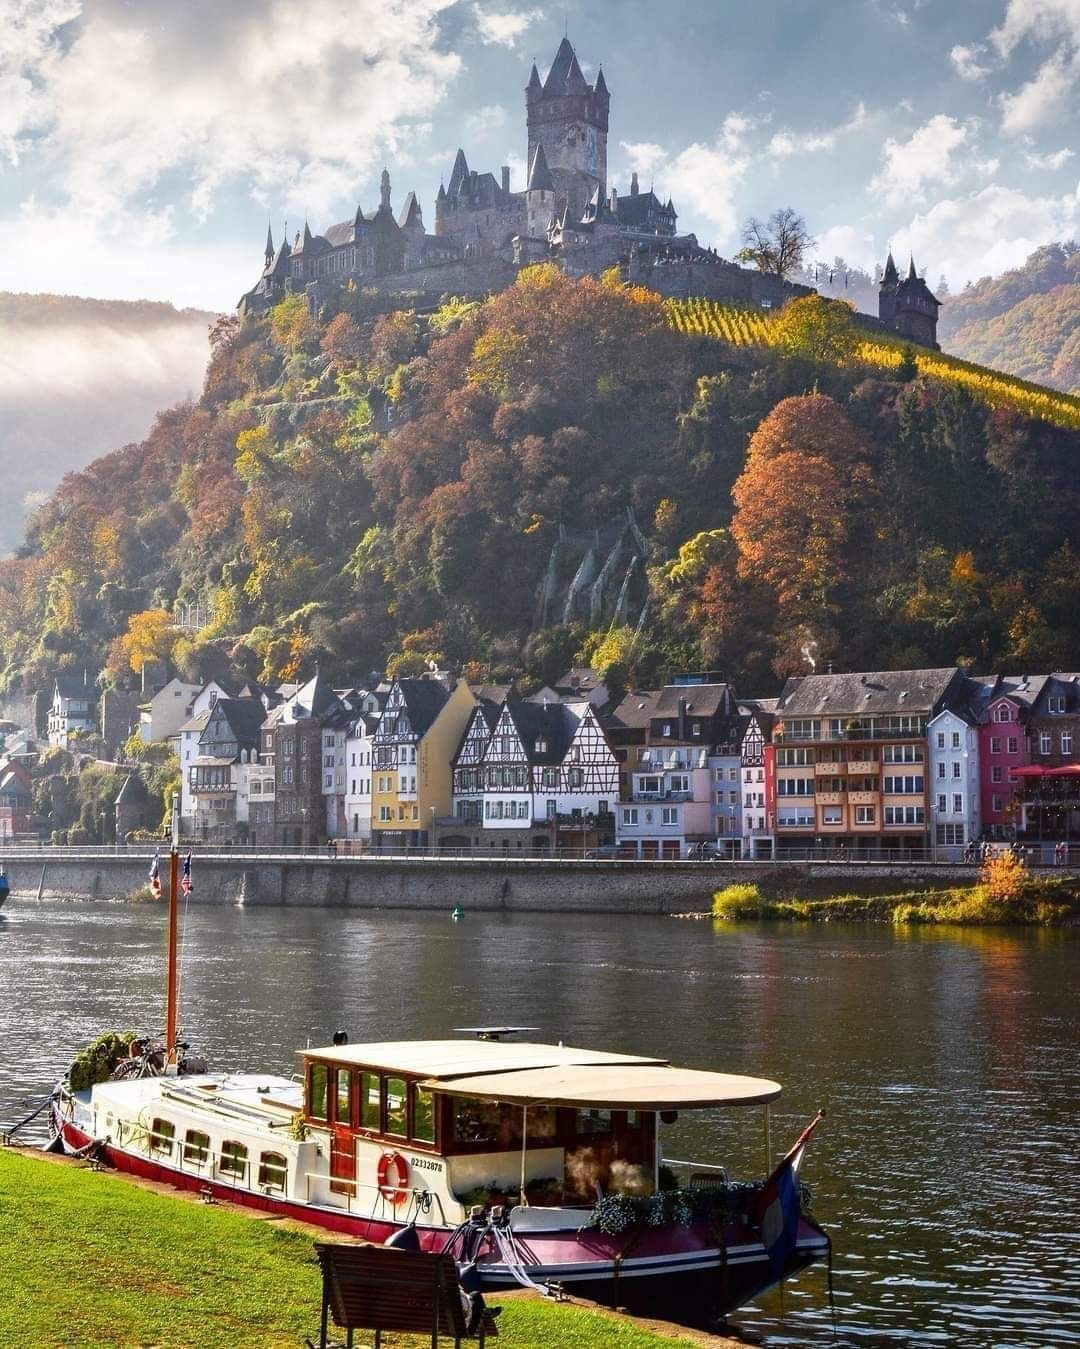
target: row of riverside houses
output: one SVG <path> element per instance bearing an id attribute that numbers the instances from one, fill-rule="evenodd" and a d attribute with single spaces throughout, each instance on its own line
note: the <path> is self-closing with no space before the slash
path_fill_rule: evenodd
<path id="1" fill-rule="evenodd" d="M 469 684 L 444 671 L 377 682 L 374 688 L 334 688 L 317 671 L 309 681 L 270 689 L 218 680 L 181 689 L 182 719 L 161 717 L 155 729 L 174 743 L 182 768 L 181 816 L 186 838 L 306 847 L 333 839 L 339 848 L 391 852 L 423 850 L 511 856 L 571 850 L 645 859 L 711 855 L 762 859 L 824 849 L 874 857 L 901 849 L 955 858 L 978 839 L 1080 842 L 1080 675 L 976 676 L 951 668 L 792 677 L 776 699 L 743 699 L 717 673 L 685 674 L 659 690 L 632 690 L 612 708 L 603 683 L 589 670 L 575 670 L 526 699 L 509 686 Z M 156 697 L 173 710 L 176 692 L 167 684 Z"/>
<path id="2" fill-rule="evenodd" d="M 620 768 L 593 704 L 607 693 L 593 678 L 578 688 L 576 672 L 527 700 L 516 697 L 513 687 L 469 684 L 444 671 L 379 682 L 375 688 L 335 688 L 317 671 L 308 682 L 269 688 L 214 680 L 196 689 L 181 686 L 182 717 L 162 718 L 155 729 L 144 725 L 144 740 L 158 733 L 173 744 L 181 765 L 181 829 L 187 839 L 303 847 L 333 840 L 339 849 L 395 852 L 432 849 L 513 854 L 614 846 Z M 173 711 L 175 691 L 168 685 L 159 692 L 162 706 Z"/>
<path id="3" fill-rule="evenodd" d="M 956 668 L 791 677 L 776 700 L 739 700 L 717 674 L 686 675 L 660 691 L 631 691 L 603 721 L 623 769 L 617 835 L 622 856 L 649 858 L 680 857 L 704 848 L 730 857 L 762 858 L 831 850 L 872 857 L 899 850 L 928 851 L 946 859 L 958 859 L 971 841 L 1018 839 L 1028 843 L 1080 840 L 1080 674 L 970 676 Z"/>

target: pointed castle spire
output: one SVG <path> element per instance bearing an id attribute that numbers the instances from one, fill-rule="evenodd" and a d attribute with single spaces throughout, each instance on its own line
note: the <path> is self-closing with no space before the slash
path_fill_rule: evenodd
<path id="1" fill-rule="evenodd" d="M 384 167 L 381 175 L 380 184 L 380 209 L 389 212 L 391 209 L 391 182 L 388 170 Z"/>
<path id="2" fill-rule="evenodd" d="M 540 191 L 555 192 L 555 187 L 546 158 L 543 145 L 538 143 L 534 155 L 527 186 L 527 191 Z"/>
<path id="3" fill-rule="evenodd" d="M 911 281 L 917 281 L 918 277 L 913 257 L 914 256 L 909 254 L 909 268 L 906 280 Z"/>
<path id="4" fill-rule="evenodd" d="M 542 88 L 541 82 L 537 66 L 534 59 L 532 66 L 529 80 L 527 86 L 527 93 L 532 93 Z"/>
<path id="5" fill-rule="evenodd" d="M 273 241 L 271 224 L 268 219 L 268 227 L 267 236 L 264 254 L 267 265 L 273 260 L 275 250 Z"/>
<path id="6" fill-rule="evenodd" d="M 594 88 L 595 94 L 608 96 L 609 92 L 604 78 L 603 71 L 601 66 L 598 71 L 597 77 Z"/>
<path id="7" fill-rule="evenodd" d="M 890 248 L 881 281 L 882 286 L 896 285 L 899 280 L 898 271 Z"/>

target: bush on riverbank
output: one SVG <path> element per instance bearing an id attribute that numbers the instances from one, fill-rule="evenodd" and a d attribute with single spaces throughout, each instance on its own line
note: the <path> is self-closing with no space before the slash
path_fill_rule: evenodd
<path id="1" fill-rule="evenodd" d="M 0 1344 L 101 1346 L 151 1344 L 167 1349 L 197 1344 L 202 1349 L 277 1349 L 300 1345 L 317 1330 L 321 1287 L 309 1231 L 256 1219 L 225 1206 L 206 1207 L 190 1199 L 140 1187 L 122 1178 L 65 1163 L 0 1151 L 0 1191 L 3 1195 L 3 1221 L 0 1225 L 0 1266 L 4 1271 L 4 1295 L 0 1302 Z M 499 1320 L 500 1342 L 510 1348 L 543 1345 L 552 1349 L 665 1349 L 694 1341 L 654 1332 L 626 1319 L 578 1307 L 510 1297 Z M 384 1337 L 388 1349 L 421 1349 L 431 1338 Z"/>
<path id="2" fill-rule="evenodd" d="M 970 925 L 1005 924 L 1052 926 L 1080 921 L 1080 886 L 1073 880 L 1032 877 L 1022 863 L 983 870 L 978 885 L 867 896 L 849 894 L 817 900 L 794 897 L 774 898 L 762 894 L 755 884 L 735 884 L 714 893 L 712 917 L 727 921 L 876 921 L 903 924 L 947 924 Z"/>

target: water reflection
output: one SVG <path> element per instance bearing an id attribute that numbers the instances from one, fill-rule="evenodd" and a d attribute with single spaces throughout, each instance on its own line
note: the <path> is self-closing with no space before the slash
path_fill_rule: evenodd
<path id="1" fill-rule="evenodd" d="M 1080 1344 L 1071 1273 L 1080 1203 L 1065 1179 L 1076 1142 L 1072 1111 L 1080 1080 L 1073 970 L 1080 943 L 1075 932 L 914 929 L 829 925 L 734 927 L 650 917 L 473 915 L 456 925 L 441 915 L 193 908 L 188 922 L 182 984 L 185 1034 L 223 1068 L 253 1063 L 292 1073 L 296 1047 L 346 1027 L 353 1039 L 444 1035 L 451 1027 L 491 1020 L 540 1025 L 548 1037 L 639 1053 L 671 1055 L 688 1065 L 778 1076 L 786 1090 L 773 1115 L 773 1146 L 778 1153 L 820 1105 L 829 1111 L 805 1162 L 820 1217 L 836 1238 L 836 1303 L 845 1344 Z M 162 1022 L 163 916 L 160 908 L 10 902 L 0 916 L 0 1118 L 12 1118 L 23 1100 L 43 1090 L 80 1045 L 106 1026 L 159 1030 Z M 684 1117 L 664 1133 L 669 1155 L 713 1155 L 743 1173 L 759 1173 L 763 1157 L 759 1111 Z M 823 1271 L 810 1271 L 778 1297 L 738 1316 L 742 1326 L 766 1331 L 769 1344 L 831 1343 Z"/>

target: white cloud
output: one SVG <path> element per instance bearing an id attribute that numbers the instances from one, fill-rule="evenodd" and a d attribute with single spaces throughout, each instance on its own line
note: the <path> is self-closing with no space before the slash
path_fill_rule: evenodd
<path id="1" fill-rule="evenodd" d="M 1069 38 L 1074 45 L 1080 45 L 1080 3 L 1076 0 L 1009 0 L 1004 20 L 1000 26 L 991 32 L 990 39 L 1001 56 L 1008 57 L 1020 42 L 1027 38 L 1038 40 L 1052 40 L 1064 37 Z"/>
<path id="2" fill-rule="evenodd" d="M 1044 154 L 1033 152 L 1026 153 L 1024 157 L 1028 167 L 1034 170 L 1058 171 L 1073 155 L 1073 151 L 1068 147 Z"/>
<path id="3" fill-rule="evenodd" d="M 1015 94 L 1003 93 L 1000 97 L 1002 112 L 1002 130 L 1009 134 L 1027 132 L 1038 126 L 1055 120 L 1059 114 L 1067 113 L 1080 64 L 1075 56 L 1070 59 L 1063 48 L 1041 65 L 1034 78 L 1022 86 Z"/>
<path id="4" fill-rule="evenodd" d="M 483 139 L 506 124 L 506 110 L 500 105 L 485 105 L 468 116 L 465 122 L 465 130 L 468 140 Z"/>
<path id="5" fill-rule="evenodd" d="M 981 80 L 989 73 L 990 67 L 985 65 L 979 65 L 978 56 L 987 50 L 984 46 L 979 44 L 967 46 L 958 44 L 950 50 L 950 59 L 958 75 L 965 81 L 973 82 Z"/>
<path id="6" fill-rule="evenodd" d="M 785 129 L 773 135 L 766 148 L 766 154 L 773 159 L 783 159 L 796 154 L 811 153 L 835 148 L 838 140 L 862 128 L 868 120 L 865 105 L 860 101 L 851 118 L 835 127 L 819 132 L 794 132 Z"/>
<path id="7" fill-rule="evenodd" d="M 487 45 L 500 45 L 509 48 L 515 47 L 518 40 L 535 21 L 542 17 L 543 11 L 539 9 L 490 11 L 485 10 L 477 3 L 472 6 L 478 32 L 483 43 Z"/>
<path id="8" fill-rule="evenodd" d="M 53 0 L 49 8 L 53 29 L 35 39 L 36 62 L 23 73 L 34 89 L 31 104 L 8 134 L 16 150 L 31 148 L 40 132 L 70 206 L 86 218 L 116 221 L 154 211 L 153 195 L 166 178 L 186 183 L 188 207 L 200 218 L 209 214 L 222 187 L 240 184 L 262 201 L 286 195 L 289 211 L 319 213 L 342 195 L 348 196 L 388 158 L 398 158 L 425 129 L 425 122 L 460 69 L 460 57 L 438 50 L 437 18 L 454 0 L 357 0 L 345 7 L 336 0 L 244 0 L 220 7 L 200 6 L 198 24 L 170 0 L 143 0 L 135 7 L 118 0 L 100 0 L 81 19 L 62 50 L 55 29 L 72 8 Z M 296 32 L 318 33 L 318 42 L 297 42 Z"/>
<path id="9" fill-rule="evenodd" d="M 962 167 L 956 163 L 957 150 L 970 145 L 973 137 L 973 126 L 944 114 L 937 114 L 916 130 L 906 142 L 899 142 L 889 137 L 884 144 L 884 168 L 870 181 L 869 190 L 882 196 L 887 203 L 896 204 L 920 196 L 928 185 L 938 183 L 950 184 L 958 179 Z"/>
<path id="10" fill-rule="evenodd" d="M 872 273 L 875 263 L 881 261 L 880 252 L 875 240 L 873 233 L 850 225 L 842 225 L 829 228 L 815 238 L 813 256 L 830 262 L 835 258 L 843 258 L 848 264 Z"/>
<path id="11" fill-rule="evenodd" d="M 0 157 L 14 164 L 18 163 L 24 139 L 47 123 L 50 112 L 48 99 L 41 88 L 43 75 L 58 53 L 57 40 L 60 29 L 79 15 L 81 8 L 80 0 L 7 0 L 3 20 L 0 24 Z"/>
<path id="12" fill-rule="evenodd" d="M 657 195 L 674 199 L 681 212 L 703 218 L 715 226 L 720 236 L 730 241 L 735 239 L 738 220 L 734 194 L 752 160 L 745 146 L 745 135 L 756 125 L 753 120 L 732 112 L 725 120 L 713 144 L 694 143 L 671 157 L 663 147 L 653 143 L 621 143 L 633 168 L 654 182 Z"/>
<path id="13" fill-rule="evenodd" d="M 1030 197 L 1017 190 L 994 184 L 965 196 L 939 201 L 924 213 L 916 214 L 909 224 L 892 235 L 897 255 L 913 253 L 918 263 L 926 263 L 936 275 L 944 272 L 953 288 L 985 275 L 995 275 L 1023 263 L 1034 249 L 1046 243 L 1074 236 L 1080 224 L 1080 194 L 1074 191 L 1059 197 Z"/>

